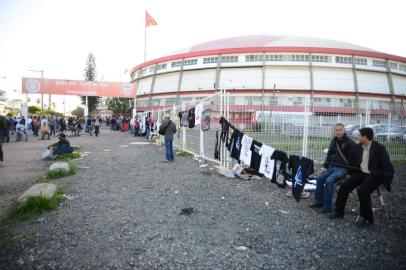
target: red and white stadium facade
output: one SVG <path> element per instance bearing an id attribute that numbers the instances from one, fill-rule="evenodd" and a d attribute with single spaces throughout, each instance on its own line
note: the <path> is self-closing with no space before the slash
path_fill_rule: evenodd
<path id="1" fill-rule="evenodd" d="M 322 39 L 290 36 L 245 36 L 222 39 L 196 45 L 171 55 L 145 62 L 133 68 L 131 72 L 131 81 L 136 84 L 137 94 L 137 111 L 144 111 L 166 107 L 186 101 L 198 100 L 214 93 L 219 89 L 228 89 L 231 96 L 231 105 L 242 105 L 255 108 L 264 102 L 270 104 L 272 97 L 277 97 L 277 106 L 295 106 L 307 95 L 312 97 L 314 104 L 330 107 L 353 107 L 357 104 L 362 107 L 364 101 L 368 99 L 374 108 L 389 109 L 394 103 L 403 102 L 406 94 L 406 58 L 379 52 L 364 47 L 342 42 Z"/>

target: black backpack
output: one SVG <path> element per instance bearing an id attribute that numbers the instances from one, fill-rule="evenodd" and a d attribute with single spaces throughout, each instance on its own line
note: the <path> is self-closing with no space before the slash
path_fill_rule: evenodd
<path id="1" fill-rule="evenodd" d="M 167 125 L 163 127 L 164 126 L 160 126 L 159 130 L 158 131 L 159 134 L 161 135 L 165 135 L 165 133 L 167 129 L 170 125 L 171 124 L 171 120 L 170 119 Z"/>

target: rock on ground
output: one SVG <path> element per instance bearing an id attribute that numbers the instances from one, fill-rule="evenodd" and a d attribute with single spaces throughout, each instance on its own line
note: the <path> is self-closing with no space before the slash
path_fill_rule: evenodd
<path id="1" fill-rule="evenodd" d="M 38 183 L 40 184 L 36 184 L 27 190 L 19 199 L 21 201 L 22 201 L 29 197 L 43 196 L 50 199 L 55 194 L 56 190 L 56 186 L 55 184 L 47 183 Z"/>

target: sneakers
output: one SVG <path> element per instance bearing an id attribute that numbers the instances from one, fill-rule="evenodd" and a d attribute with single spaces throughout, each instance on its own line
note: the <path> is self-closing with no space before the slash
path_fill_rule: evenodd
<path id="1" fill-rule="evenodd" d="M 356 223 L 357 228 L 368 228 L 372 226 L 373 226 L 373 222 L 370 221 L 364 218 L 362 220 L 358 220 Z"/>
<path id="2" fill-rule="evenodd" d="M 308 207 L 313 208 L 322 208 L 323 207 L 323 203 L 319 202 L 316 202 L 312 204 Z"/>
<path id="3" fill-rule="evenodd" d="M 341 219 L 343 218 L 343 214 L 340 214 L 334 211 L 329 215 L 328 214 L 328 218 L 331 219 L 336 219 L 341 218 Z"/>
<path id="4" fill-rule="evenodd" d="M 0 167 L 4 167 L 6 165 L 4 161 L 0 162 Z"/>
<path id="5" fill-rule="evenodd" d="M 320 214 L 325 214 L 332 213 L 332 209 L 331 208 L 323 207 L 323 208 L 320 212 Z"/>

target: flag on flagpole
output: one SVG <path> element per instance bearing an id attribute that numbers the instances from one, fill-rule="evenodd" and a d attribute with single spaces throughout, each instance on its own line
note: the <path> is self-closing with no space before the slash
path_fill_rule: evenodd
<path id="1" fill-rule="evenodd" d="M 150 26 L 157 25 L 157 23 L 153 17 L 147 12 L 149 11 L 146 11 L 145 24 L 146 27 Z"/>

